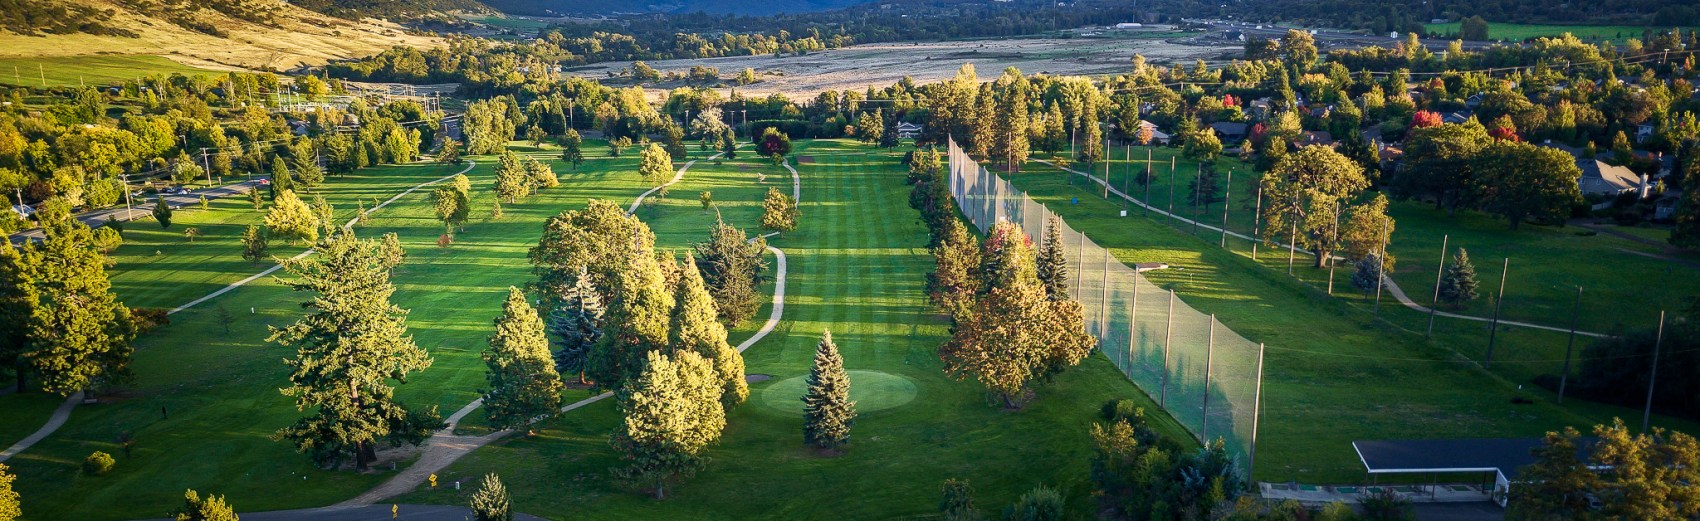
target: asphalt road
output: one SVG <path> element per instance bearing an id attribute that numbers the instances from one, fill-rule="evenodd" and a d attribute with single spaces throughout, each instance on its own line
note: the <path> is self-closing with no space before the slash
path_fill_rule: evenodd
<path id="1" fill-rule="evenodd" d="M 473 518 L 468 507 L 436 505 L 396 505 L 395 517 L 392 517 L 391 504 L 339 508 L 335 507 L 247 513 L 240 513 L 240 518 L 244 521 L 465 521 Z M 513 518 L 517 521 L 546 521 L 542 518 L 516 512 Z M 170 521 L 162 517 L 143 521 Z"/>
<path id="2" fill-rule="evenodd" d="M 1391 38 L 1386 35 L 1370 35 L 1322 29 L 1318 29 L 1314 37 L 1319 44 L 1331 48 L 1353 48 L 1373 45 L 1389 47 L 1403 43 L 1406 37 L 1402 32 L 1399 38 Z M 1260 24 L 1248 24 L 1220 22 L 1212 22 L 1208 24 L 1212 31 L 1218 32 L 1231 30 L 1240 32 L 1248 36 L 1255 36 L 1272 39 L 1278 39 L 1286 34 L 1289 28 L 1263 24 L 1261 30 L 1256 27 Z M 1423 45 L 1432 51 L 1445 50 L 1453 40 L 1424 38 L 1419 40 Z M 1498 44 L 1494 42 L 1463 40 L 1460 45 L 1466 50 L 1479 50 Z"/>
<path id="3" fill-rule="evenodd" d="M 97 227 L 107 222 L 109 218 L 124 222 L 150 218 L 155 204 L 154 198 L 145 200 L 141 197 L 132 197 L 133 204 L 130 208 L 118 207 L 80 213 L 75 216 L 78 220 L 92 227 Z M 197 204 L 202 196 L 210 200 L 236 195 L 244 195 L 253 187 L 258 185 L 261 180 L 255 179 L 192 192 L 187 194 L 175 195 L 165 195 L 165 201 L 174 209 Z M 26 241 L 39 241 L 44 239 L 44 233 L 39 227 L 13 233 L 10 237 L 13 243 L 20 244 Z"/>

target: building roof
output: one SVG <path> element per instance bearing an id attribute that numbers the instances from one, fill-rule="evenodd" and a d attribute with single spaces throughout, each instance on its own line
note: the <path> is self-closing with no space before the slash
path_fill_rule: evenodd
<path id="1" fill-rule="evenodd" d="M 896 127 L 900 131 L 919 131 L 924 128 L 920 125 L 908 122 L 899 122 Z"/>
<path id="2" fill-rule="evenodd" d="M 1514 478 L 1520 469 L 1536 462 L 1532 450 L 1543 446 L 1543 438 L 1480 438 L 1474 439 L 1399 440 L 1359 440 L 1352 443 L 1369 474 L 1497 472 L 1509 479 Z M 1593 438 L 1577 439 L 1579 457 L 1585 456 L 1598 440 Z"/>
<path id="3" fill-rule="evenodd" d="M 1217 122 L 1211 124 L 1211 128 L 1216 132 L 1225 136 L 1242 136 L 1246 134 L 1248 126 L 1244 123 L 1230 122 Z"/>
<path id="4" fill-rule="evenodd" d="M 1583 174 L 1579 180 L 1579 187 L 1584 194 L 1604 194 L 1613 195 L 1637 189 L 1640 185 L 1640 176 L 1636 174 L 1627 167 L 1611 165 L 1598 159 L 1581 159 L 1576 162 Z"/>

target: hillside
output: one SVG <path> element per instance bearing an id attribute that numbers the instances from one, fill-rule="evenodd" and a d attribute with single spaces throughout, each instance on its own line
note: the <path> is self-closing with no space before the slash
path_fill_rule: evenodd
<path id="1" fill-rule="evenodd" d="M 752 2 L 740 0 L 656 0 L 652 2 L 609 2 L 602 0 L 486 0 L 484 4 L 507 13 L 534 16 L 572 16 L 647 13 L 692 13 L 731 14 L 757 16 L 784 13 L 804 13 L 839 9 L 872 1 L 868 0 L 775 0 L 763 2 Z"/>
<path id="2" fill-rule="evenodd" d="M 28 20 L 23 32 L 15 23 L 0 31 L 0 58 L 33 58 L 100 55 L 159 55 L 190 66 L 218 69 L 243 68 L 291 69 L 304 65 L 321 65 L 330 60 L 363 57 L 397 45 L 430 46 L 441 44 L 438 38 L 413 34 L 397 23 L 369 18 L 358 20 L 341 18 L 277 0 L 54 0 L 53 8 L 72 17 L 17 17 L 13 20 Z M 303 2 L 320 6 L 343 5 L 342 2 Z M 33 0 L 0 0 L 29 6 Z"/>

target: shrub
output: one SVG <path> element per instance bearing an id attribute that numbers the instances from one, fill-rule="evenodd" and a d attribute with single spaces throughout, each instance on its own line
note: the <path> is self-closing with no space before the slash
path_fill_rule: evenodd
<path id="1" fill-rule="evenodd" d="M 111 472 L 115 465 L 115 460 L 107 453 L 100 451 L 96 451 L 85 458 L 82 468 L 85 474 L 93 476 L 100 476 L 105 475 Z"/>
<path id="2" fill-rule="evenodd" d="M 134 324 L 138 333 L 145 333 L 154 329 L 171 324 L 168 315 L 168 310 L 161 308 L 132 308 L 131 313 Z"/>

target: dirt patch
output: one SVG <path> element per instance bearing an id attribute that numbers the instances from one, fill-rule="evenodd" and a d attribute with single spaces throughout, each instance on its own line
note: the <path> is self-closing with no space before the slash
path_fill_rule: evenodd
<path id="1" fill-rule="evenodd" d="M 773 375 L 763 374 L 746 374 L 746 381 L 749 383 L 753 383 L 767 381 L 773 378 Z"/>
<path id="2" fill-rule="evenodd" d="M 797 160 L 799 164 L 812 164 L 816 162 L 814 157 L 805 155 L 806 156 L 798 156 Z"/>

